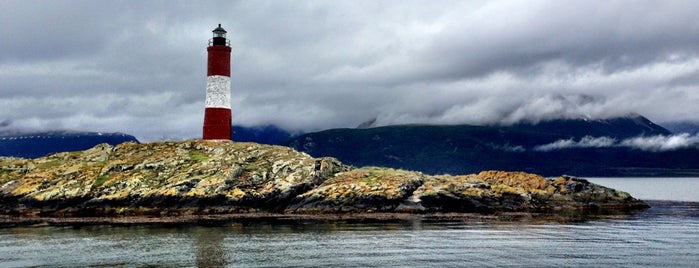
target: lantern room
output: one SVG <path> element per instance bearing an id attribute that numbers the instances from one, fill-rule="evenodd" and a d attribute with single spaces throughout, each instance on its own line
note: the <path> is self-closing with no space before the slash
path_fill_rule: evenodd
<path id="1" fill-rule="evenodd" d="M 211 43 L 210 41 L 210 45 L 217 46 L 224 46 L 228 45 L 228 43 L 226 39 L 226 35 L 227 31 L 221 27 L 221 24 L 219 24 L 218 27 L 213 30 L 213 37 Z"/>

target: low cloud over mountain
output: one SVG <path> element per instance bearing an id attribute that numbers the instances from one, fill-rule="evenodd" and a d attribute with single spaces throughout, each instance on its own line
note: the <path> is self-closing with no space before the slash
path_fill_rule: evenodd
<path id="1" fill-rule="evenodd" d="M 596 137 L 586 136 L 578 140 L 572 139 L 559 140 L 551 143 L 534 147 L 534 151 L 549 151 L 573 148 L 597 148 L 620 147 L 626 147 L 646 151 L 654 152 L 671 151 L 679 149 L 692 148 L 699 148 L 699 135 L 691 135 L 687 133 L 666 136 L 660 135 L 646 137 L 642 136 L 620 140 L 608 137 Z"/>

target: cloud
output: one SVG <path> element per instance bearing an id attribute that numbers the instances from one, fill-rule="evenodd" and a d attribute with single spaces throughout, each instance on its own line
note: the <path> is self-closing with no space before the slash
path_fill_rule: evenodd
<path id="1" fill-rule="evenodd" d="M 644 151 L 655 152 L 671 151 L 688 148 L 699 148 L 699 135 L 691 135 L 687 133 L 665 136 L 661 135 L 645 137 L 641 136 L 618 141 L 615 139 L 607 137 L 596 137 L 586 136 L 577 141 L 570 139 L 559 140 L 548 144 L 536 146 L 532 149 L 535 151 L 549 151 L 574 148 L 598 148 L 621 147 L 636 149 Z"/>
<path id="2" fill-rule="evenodd" d="M 699 147 L 699 135 L 692 136 L 686 133 L 669 136 L 663 136 L 639 137 L 627 139 L 621 142 L 619 146 L 634 148 L 646 151 L 658 152 L 663 151 L 669 151 L 687 148 L 694 148 Z"/>
<path id="3" fill-rule="evenodd" d="M 493 149 L 500 150 L 510 152 L 525 152 L 526 150 L 523 146 L 519 145 L 515 146 L 508 144 L 500 145 L 489 143 L 486 145 Z"/>
<path id="4" fill-rule="evenodd" d="M 586 136 L 577 141 L 571 139 L 559 140 L 552 143 L 547 144 L 534 147 L 533 150 L 538 151 L 548 151 L 564 149 L 575 148 L 596 148 L 611 147 L 616 145 L 616 139 L 608 137 L 596 137 Z"/>
<path id="5" fill-rule="evenodd" d="M 636 1 L 624 0 L 607 3 L 556 1 L 371 1 L 333 2 L 299 1 L 254 2 L 222 1 L 161 3 L 157 1 L 119 2 L 70 1 L 58 2 L 12 0 L 0 2 L 0 100 L 0 118 L 13 120 L 12 127 L 57 128 L 107 132 L 113 130 L 132 134 L 145 141 L 184 137 L 201 137 L 206 69 L 206 46 L 212 30 L 219 22 L 227 29 L 232 46 L 232 83 L 233 123 L 245 125 L 274 124 L 297 132 L 339 127 L 352 127 L 375 117 L 378 125 L 409 123 L 454 124 L 505 124 L 561 118 L 607 118 L 636 112 L 656 121 L 699 121 L 699 79 L 699 20 L 695 20 L 698 1 L 649 1 L 639 5 Z"/>

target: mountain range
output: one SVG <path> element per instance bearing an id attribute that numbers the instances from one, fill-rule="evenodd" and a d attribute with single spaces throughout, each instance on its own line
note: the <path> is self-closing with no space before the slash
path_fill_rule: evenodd
<path id="1" fill-rule="evenodd" d="M 0 136 L 0 156 L 7 156 L 27 158 L 35 158 L 58 152 L 77 151 L 89 149 L 98 144 L 105 143 L 112 145 L 116 145 L 127 141 L 139 142 L 134 136 L 122 133 L 81 132 L 73 131 L 49 131 L 47 132 L 21 133 L 7 134 Z"/>
<path id="2" fill-rule="evenodd" d="M 377 127 L 357 129 L 335 129 L 301 135 L 291 139 L 283 144 L 315 156 L 332 156 L 348 164 L 359 166 L 371 165 L 422 171 L 429 174 L 452 174 L 469 173 L 487 170 L 525 171 L 550 176 L 566 174 L 581 176 L 687 176 L 699 174 L 699 150 L 695 147 L 679 147 L 672 150 L 653 150 L 652 144 L 644 147 L 644 142 L 652 142 L 661 137 L 667 137 L 673 133 L 641 116 L 635 115 L 626 117 L 601 120 L 574 119 L 570 120 L 554 120 L 535 123 L 523 123 L 507 126 L 437 125 L 410 125 Z"/>
<path id="3" fill-rule="evenodd" d="M 696 135 L 699 134 L 699 123 L 683 121 L 679 121 L 681 122 L 667 122 L 662 124 L 663 126 L 674 133 L 687 133 L 692 135 Z"/>
<path id="4" fill-rule="evenodd" d="M 255 127 L 233 126 L 233 140 L 237 141 L 288 146 L 316 157 L 334 157 L 347 164 L 355 166 L 379 166 L 420 171 L 429 174 L 460 174 L 475 173 L 486 170 L 523 171 L 549 176 L 571 175 L 580 176 L 699 176 L 699 151 L 696 133 L 678 135 L 640 115 L 630 116 L 601 120 L 579 119 L 567 119 L 520 123 L 506 126 L 500 125 L 481 126 L 467 125 L 400 125 L 375 127 L 371 121 L 356 128 L 333 129 L 296 135 L 272 125 Z M 0 155 L 33 158 L 54 152 L 83 150 L 100 143 L 116 144 L 127 141 L 137 141 L 135 137 L 121 133 L 51 132 L 0 137 Z M 673 127 L 690 127 L 686 124 Z"/>

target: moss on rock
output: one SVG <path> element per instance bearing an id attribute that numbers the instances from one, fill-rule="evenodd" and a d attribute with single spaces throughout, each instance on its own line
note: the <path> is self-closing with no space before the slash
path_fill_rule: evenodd
<path id="1" fill-rule="evenodd" d="M 395 212 L 418 213 L 441 212 L 465 212 L 492 213 L 505 211 L 548 212 L 561 210 L 606 208 L 623 210 L 648 206 L 625 193 L 593 184 L 585 180 L 567 177 L 550 180 L 534 174 L 517 172 L 485 171 L 477 174 L 428 176 L 418 172 L 378 167 L 355 168 L 345 165 L 333 158 L 313 158 L 308 155 L 286 147 L 224 141 L 189 140 L 180 142 L 126 143 L 114 147 L 104 144 L 85 151 L 54 154 L 36 159 L 0 158 L 0 214 L 31 214 L 55 216 L 97 216 L 232 213 L 257 212 L 316 213 Z"/>

